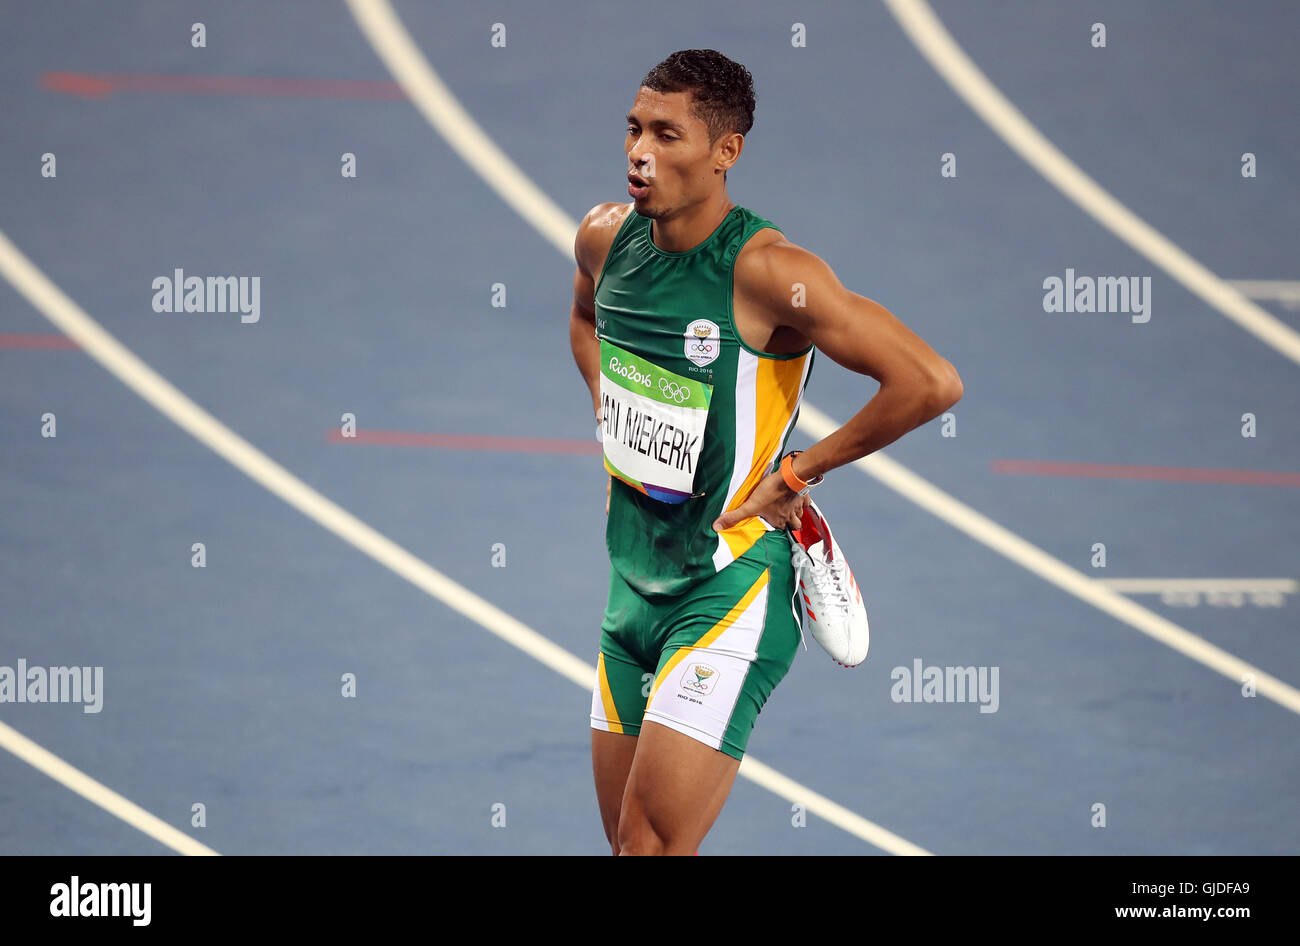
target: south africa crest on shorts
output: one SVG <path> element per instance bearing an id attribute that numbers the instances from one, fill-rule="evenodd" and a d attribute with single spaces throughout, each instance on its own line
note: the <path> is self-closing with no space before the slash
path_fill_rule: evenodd
<path id="1" fill-rule="evenodd" d="M 717 359 L 721 350 L 721 337 L 718 325 L 707 319 L 697 319 L 689 324 L 685 331 L 685 357 L 696 365 L 702 367 Z"/>
<path id="2" fill-rule="evenodd" d="M 682 674 L 681 681 L 682 688 L 689 691 L 707 695 L 712 692 L 717 681 L 718 673 L 717 669 L 709 665 L 701 663 L 690 663 Z"/>

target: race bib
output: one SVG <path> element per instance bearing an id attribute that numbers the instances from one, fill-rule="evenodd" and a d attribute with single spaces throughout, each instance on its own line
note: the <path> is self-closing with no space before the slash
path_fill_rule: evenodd
<path id="1" fill-rule="evenodd" d="M 703 439 L 713 386 L 664 369 L 606 340 L 601 340 L 601 369 L 602 433 L 605 466 L 609 473 L 650 497 L 666 503 L 680 503 L 690 498 Z"/>

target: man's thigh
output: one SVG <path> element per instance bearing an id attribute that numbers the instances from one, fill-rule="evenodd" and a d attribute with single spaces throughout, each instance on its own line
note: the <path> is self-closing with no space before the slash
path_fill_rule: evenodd
<path id="1" fill-rule="evenodd" d="M 641 645 L 655 618 L 654 610 L 611 569 L 610 595 L 602 630 L 597 662 L 597 678 L 591 697 L 592 764 L 598 803 L 605 832 L 613 850 L 618 851 L 618 828 L 625 790 L 635 753 L 656 659 L 647 659 Z"/>
<path id="2" fill-rule="evenodd" d="M 676 731 L 647 720 L 642 727 L 623 797 L 618 827 L 618 845 L 622 854 L 655 855 L 690 855 L 695 853 L 716 819 L 731 789 L 740 761 Z"/>
<path id="3" fill-rule="evenodd" d="M 603 828 L 613 853 L 618 853 L 618 829 L 625 791 L 638 743 L 638 736 L 610 732 L 593 726 L 590 731 L 594 782 Z"/>
<path id="4" fill-rule="evenodd" d="M 779 550 L 787 546 L 773 538 L 766 548 L 736 562 L 705 583 L 665 621 L 667 632 L 643 717 L 687 736 L 740 761 L 760 710 L 792 664 L 800 639 L 799 623 L 790 604 L 795 582 L 789 560 Z"/>

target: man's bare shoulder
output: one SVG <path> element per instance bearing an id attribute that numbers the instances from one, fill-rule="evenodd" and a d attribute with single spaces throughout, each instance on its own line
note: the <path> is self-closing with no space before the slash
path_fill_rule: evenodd
<path id="1" fill-rule="evenodd" d="M 809 250 L 787 239 L 777 230 L 768 228 L 759 231 L 746 243 L 737 257 L 734 269 L 734 284 L 737 291 L 754 300 L 777 302 L 783 309 L 787 306 L 792 292 L 796 291 L 795 283 L 806 283 L 835 277 L 826 263 Z"/>
<path id="2" fill-rule="evenodd" d="M 595 205 L 584 217 L 579 226 L 575 244 L 575 257 L 580 266 L 590 274 L 594 275 L 601 269 L 614 239 L 634 204 L 628 203 L 609 202 Z"/>

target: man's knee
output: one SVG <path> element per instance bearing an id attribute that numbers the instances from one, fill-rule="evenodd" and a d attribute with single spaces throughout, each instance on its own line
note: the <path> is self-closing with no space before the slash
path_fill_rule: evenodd
<path id="1" fill-rule="evenodd" d="M 630 856 L 655 856 L 664 855 L 666 844 L 646 818 L 638 813 L 620 818 L 615 849 L 615 854 Z"/>

